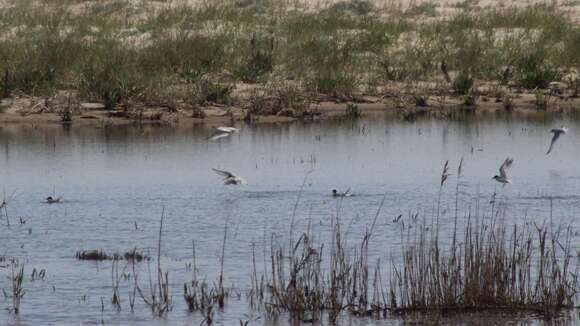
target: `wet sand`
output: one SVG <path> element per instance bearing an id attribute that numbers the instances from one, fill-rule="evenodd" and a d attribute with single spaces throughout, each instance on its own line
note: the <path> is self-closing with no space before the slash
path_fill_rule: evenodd
<path id="1" fill-rule="evenodd" d="M 170 126 L 180 126 L 196 124 L 232 124 L 242 121 L 257 123 L 280 123 L 301 120 L 318 120 L 352 118 L 347 112 L 347 105 L 356 105 L 362 117 L 377 114 L 388 116 L 394 119 L 411 120 L 420 117 L 428 117 L 438 119 L 450 119 L 459 114 L 479 114 L 510 113 L 516 116 L 542 116 L 546 114 L 567 116 L 575 115 L 580 106 L 580 99 L 567 96 L 549 96 L 546 109 L 539 106 L 533 93 L 514 93 L 511 107 L 507 107 L 501 98 L 489 96 L 478 96 L 474 105 L 464 105 L 460 96 L 446 97 L 428 96 L 425 106 L 418 106 L 402 96 L 383 97 L 362 95 L 351 100 L 345 99 L 314 99 L 303 111 L 285 110 L 276 115 L 249 115 L 247 109 L 242 109 L 243 105 L 209 105 L 198 108 L 184 107 L 171 109 L 157 106 L 139 106 L 106 110 L 101 103 L 77 103 L 72 106 L 72 121 L 63 122 L 62 111 L 63 105 L 45 105 L 46 99 L 23 96 L 3 100 L 4 109 L 0 116 L 0 124 L 20 123 L 29 124 L 67 124 L 102 127 L 112 125 L 139 124 L 160 124 Z"/>

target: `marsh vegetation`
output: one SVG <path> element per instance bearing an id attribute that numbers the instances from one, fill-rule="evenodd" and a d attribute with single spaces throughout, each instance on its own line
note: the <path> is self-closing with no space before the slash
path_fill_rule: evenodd
<path id="1" fill-rule="evenodd" d="M 441 174 L 438 196 L 433 197 L 433 211 L 423 213 L 408 207 L 408 215 L 395 217 L 389 226 L 399 233 L 398 246 L 392 247 L 375 246 L 376 233 L 387 195 L 382 196 L 374 215 L 364 219 L 368 222 L 362 230 L 353 230 L 341 207 L 349 197 L 336 199 L 336 210 L 330 217 L 329 234 L 324 236 L 312 226 L 312 216 L 299 216 L 297 212 L 309 173 L 298 193 L 285 235 L 276 233 L 265 234 L 263 252 L 256 252 L 257 242 L 247 243 L 251 250 L 251 263 L 234 272 L 249 279 L 249 286 L 238 284 L 225 285 L 228 278 L 223 266 L 231 249 L 227 243 L 233 237 L 228 218 L 224 223 L 220 252 L 217 262 L 219 273 L 213 276 L 200 272 L 195 239 L 191 243 L 191 257 L 185 262 L 186 279 L 174 281 L 161 256 L 164 241 L 164 207 L 159 222 L 154 259 L 134 249 L 123 254 L 107 254 L 101 250 L 77 251 L 76 259 L 110 263 L 111 286 L 104 286 L 112 291 L 111 304 L 118 313 L 129 308 L 132 314 L 138 314 L 136 307 L 148 307 L 156 318 L 174 314 L 175 297 L 182 296 L 188 311 L 202 319 L 202 324 L 213 325 L 216 311 L 226 311 L 232 300 L 245 303 L 252 316 L 269 321 L 285 316 L 294 322 L 316 322 L 326 320 L 332 324 L 338 324 L 346 318 L 372 318 L 376 320 L 394 320 L 409 315 L 419 318 L 437 318 L 442 314 L 453 312 L 460 319 L 464 312 L 499 311 L 507 315 L 520 313 L 537 314 L 549 319 L 574 309 L 578 290 L 578 258 L 574 255 L 573 226 L 554 223 L 551 197 L 547 197 L 550 204 L 550 219 L 540 223 L 525 216 L 521 219 L 508 218 L 509 199 L 497 193 L 466 200 L 463 162 L 462 158 L 455 172 L 447 161 Z M 9 288 L 12 301 L 11 312 L 25 314 L 20 308 L 21 300 L 25 300 L 27 281 L 45 280 L 46 270 L 32 272 L 30 279 L 25 275 L 24 266 L 14 258 L 9 258 Z M 369 254 L 369 247 L 385 252 L 389 260 L 377 259 L 377 253 Z M 299 218 L 306 222 L 304 230 L 296 226 Z M 447 204 L 442 203 L 442 197 L 448 198 Z M 102 298 L 102 312 L 106 309 Z"/>
<path id="2" fill-rule="evenodd" d="M 548 93 L 568 98 L 577 96 L 579 83 L 576 70 L 579 66 L 580 28 L 570 7 L 556 3 L 531 5 L 478 6 L 477 1 L 467 1 L 446 6 L 436 3 L 405 4 L 394 2 L 383 3 L 360 0 L 333 2 L 314 7 L 300 2 L 268 1 L 152 2 L 110 1 L 100 2 L 59 0 L 55 1 L 9 1 L 0 8 L 2 24 L 0 39 L 0 89 L 3 96 L 25 94 L 47 99 L 46 110 L 61 113 L 63 121 L 71 121 L 80 101 L 99 101 L 107 109 L 131 110 L 140 107 L 161 108 L 169 112 L 181 111 L 194 112 L 201 107 L 220 106 L 248 109 L 253 115 L 270 114 L 301 115 L 309 104 L 325 100 L 342 101 L 366 101 L 370 95 L 382 100 L 396 98 L 389 106 L 424 106 L 453 97 L 469 106 L 475 104 L 478 98 L 503 100 L 517 89 L 544 97 Z M 54 95 L 68 92 L 69 102 L 55 100 Z"/>
<path id="3" fill-rule="evenodd" d="M 580 28 L 570 6 L 553 3 L 524 6 L 482 7 L 476 1 L 406 4 L 357 0 L 330 2 L 315 7 L 296 1 L 137 1 L 0 1 L 0 96 L 0 113 L 53 113 L 67 127 L 49 131 L 35 125 L 2 129 L 2 181 L 18 190 L 0 201 L 0 232 L 6 240 L 0 267 L 7 316 L 38 321 L 70 308 L 58 321 L 136 322 L 180 319 L 210 325 L 222 321 L 249 325 L 259 319 L 295 323 L 327 322 L 338 324 L 347 319 L 378 323 L 403 322 L 410 316 L 422 321 L 452 313 L 499 311 L 510 316 L 522 313 L 551 320 L 576 309 L 578 288 L 575 164 L 578 158 L 572 142 L 559 144 L 558 155 L 568 159 L 538 158 L 536 152 L 555 116 L 540 114 L 541 126 L 508 120 L 491 131 L 480 124 L 423 124 L 415 118 L 429 108 L 457 108 L 470 113 L 483 103 L 493 103 L 508 113 L 525 105 L 542 114 L 566 103 L 574 110 L 580 88 L 576 70 L 580 65 Z M 258 131 L 245 124 L 242 132 L 215 142 L 208 141 L 211 132 L 200 127 L 187 130 L 102 128 L 86 130 L 69 126 L 83 111 L 103 110 L 107 117 L 159 122 L 167 115 L 204 119 L 214 109 L 227 119 L 251 122 L 261 115 L 314 118 L 320 114 L 314 104 L 325 101 L 343 102 L 345 119 L 330 122 L 328 130 L 318 125 L 267 126 Z M 490 189 L 487 166 L 495 166 L 498 153 L 513 152 L 522 158 L 521 187 Z M 257 183 L 226 191 L 210 169 L 234 162 Z M 371 102 L 397 109 L 408 123 L 398 125 L 378 119 L 364 120 L 364 104 Z M 58 181 L 73 199 L 60 205 L 40 205 L 38 193 Z M 438 162 L 467 155 L 472 168 L 447 163 L 439 176 Z M 552 191 L 566 201 L 564 210 L 553 209 Z M 356 196 L 332 196 L 329 189 L 352 189 Z M 313 168 L 325 171 L 315 180 L 308 179 Z M 30 106 L 14 109 L 24 97 Z M 295 184 L 305 174 L 301 188 Z"/>

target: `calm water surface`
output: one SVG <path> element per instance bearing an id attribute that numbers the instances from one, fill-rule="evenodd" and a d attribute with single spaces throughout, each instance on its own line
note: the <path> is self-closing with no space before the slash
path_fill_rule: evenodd
<path id="1" fill-rule="evenodd" d="M 232 284 L 243 299 L 249 284 L 251 269 L 251 248 L 254 241 L 260 262 L 273 233 L 283 239 L 288 233 L 291 217 L 302 183 L 306 180 L 296 215 L 296 232 L 304 231 L 309 220 L 320 243 L 324 242 L 338 206 L 351 245 L 355 245 L 371 222 L 385 193 L 386 199 L 379 216 L 370 252 L 373 260 L 389 261 L 400 256 L 399 228 L 391 221 L 396 216 L 417 212 L 430 219 L 436 206 L 441 168 L 446 160 L 450 160 L 452 176 L 443 193 L 442 231 L 448 236 L 451 225 L 456 170 L 460 159 L 464 158 L 460 210 L 463 216 L 478 198 L 487 203 L 494 192 L 508 203 L 507 218 L 516 222 L 529 221 L 544 222 L 550 218 L 550 203 L 545 196 L 553 196 L 553 219 L 559 223 L 573 223 L 576 231 L 580 225 L 576 218 L 580 209 L 580 123 L 573 121 L 564 121 L 572 130 L 559 141 L 550 156 L 545 155 L 551 136 L 549 129 L 564 122 L 556 118 L 527 121 L 504 118 L 484 118 L 466 121 L 422 121 L 406 123 L 378 117 L 352 122 L 328 121 L 324 122 L 241 126 L 241 133 L 215 141 L 207 141 L 211 128 L 117 127 L 107 129 L 51 126 L 5 125 L 0 127 L 0 186 L 9 200 L 8 211 L 11 227 L 3 220 L 0 228 L 1 254 L 19 258 L 25 265 L 26 282 L 20 317 L 16 318 L 4 309 L 0 310 L 0 324 L 36 325 L 40 324 L 69 325 L 105 323 L 115 325 L 200 325 L 201 315 L 188 313 L 182 297 L 183 283 L 191 280 L 192 240 L 196 242 L 199 274 L 211 281 L 217 279 L 224 224 L 228 224 L 225 264 L 226 284 Z M 135 314 L 129 311 L 127 283 L 121 285 L 122 312 L 111 305 L 111 262 L 94 263 L 74 259 L 77 250 L 101 248 L 109 252 L 122 252 L 135 247 L 155 253 L 160 215 L 164 208 L 166 216 L 162 244 L 162 263 L 169 270 L 174 304 L 173 311 L 163 318 L 155 318 L 138 297 Z M 239 321 L 257 318 L 260 314 L 251 312 L 246 301 L 230 298 L 224 311 L 216 311 L 217 324 L 238 325 Z M 516 158 L 511 173 L 514 184 L 504 188 L 491 179 L 507 155 Z M 245 186 L 223 186 L 219 177 L 211 171 L 212 167 L 232 171 L 249 180 Z M 345 317 L 340 324 L 367 325 L 401 324 L 406 321 L 397 318 L 381 321 Z M 340 202 L 331 196 L 332 188 L 343 190 L 349 187 L 355 195 Z M 33 269 L 47 269 L 45 280 L 30 281 L 28 277 Z M 62 195 L 65 203 L 48 205 L 41 201 L 48 195 Z M 287 325 L 285 316 L 274 322 L 262 318 L 249 324 Z M 1 268 L 0 287 L 9 290 L 8 268 Z M 12 301 L 0 297 L 0 305 L 8 308 Z M 146 263 L 141 263 L 142 279 L 146 279 Z M 527 316 L 519 318 L 525 322 L 536 319 Z"/>

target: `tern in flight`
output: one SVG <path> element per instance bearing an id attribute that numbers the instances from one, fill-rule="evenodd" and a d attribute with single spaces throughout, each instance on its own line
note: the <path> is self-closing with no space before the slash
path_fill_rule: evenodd
<path id="1" fill-rule="evenodd" d="M 212 169 L 213 171 L 218 174 L 224 177 L 223 182 L 224 185 L 237 185 L 244 184 L 247 182 L 242 178 L 238 176 L 237 176 L 230 172 L 213 168 Z"/>
<path id="2" fill-rule="evenodd" d="M 208 139 L 208 140 L 213 141 L 226 137 L 230 136 L 231 134 L 239 132 L 239 129 L 232 127 L 221 126 L 215 127 L 217 126 L 212 126 L 212 128 L 219 132 L 219 133 L 209 138 Z"/>
<path id="3" fill-rule="evenodd" d="M 509 169 L 513 162 L 513 158 L 508 157 L 499 168 L 500 174 L 500 176 L 496 175 L 492 178 L 494 179 L 498 182 L 502 183 L 504 186 L 509 183 L 511 184 L 511 181 L 508 176 L 506 170 Z"/>
<path id="4" fill-rule="evenodd" d="M 560 137 L 562 134 L 566 134 L 568 130 L 567 127 L 563 126 L 559 127 L 561 128 L 555 128 L 550 131 L 553 135 L 550 145 L 550 146 L 546 154 L 547 156 L 552 151 L 553 147 L 556 142 Z"/>
<path id="5" fill-rule="evenodd" d="M 229 134 L 239 132 L 239 129 L 232 127 L 220 126 L 216 127 L 214 126 L 213 128 L 223 133 L 227 133 Z"/>

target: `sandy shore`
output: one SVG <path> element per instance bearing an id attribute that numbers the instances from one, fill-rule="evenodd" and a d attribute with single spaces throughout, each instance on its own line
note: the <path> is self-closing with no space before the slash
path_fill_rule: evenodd
<path id="1" fill-rule="evenodd" d="M 350 100 L 338 99 L 332 100 L 324 99 L 312 100 L 306 108 L 300 112 L 285 110 L 276 115 L 262 115 L 249 117 L 248 111 L 240 106 L 209 106 L 193 109 L 186 106 L 175 108 L 143 106 L 105 110 L 101 103 L 66 103 L 66 99 L 60 99 L 33 98 L 26 95 L 2 100 L 3 110 L 0 114 L 0 124 L 71 124 L 81 126 L 94 126 L 98 127 L 135 124 L 157 124 L 177 127 L 195 124 L 234 124 L 241 121 L 256 123 L 281 123 L 302 120 L 315 120 L 357 118 L 347 111 L 347 106 L 356 106 L 361 116 L 378 115 L 409 121 L 419 118 L 452 119 L 461 114 L 475 114 L 512 113 L 519 116 L 542 116 L 548 114 L 571 115 L 580 110 L 580 99 L 562 95 L 547 95 L 544 103 L 539 103 L 535 93 L 510 93 L 510 105 L 506 105 L 506 99 L 487 95 L 478 96 L 474 105 L 465 105 L 461 96 L 427 96 L 425 105 L 418 106 L 410 99 L 403 96 L 379 96 L 361 95 Z M 72 107 L 70 121 L 64 121 L 63 107 Z"/>

